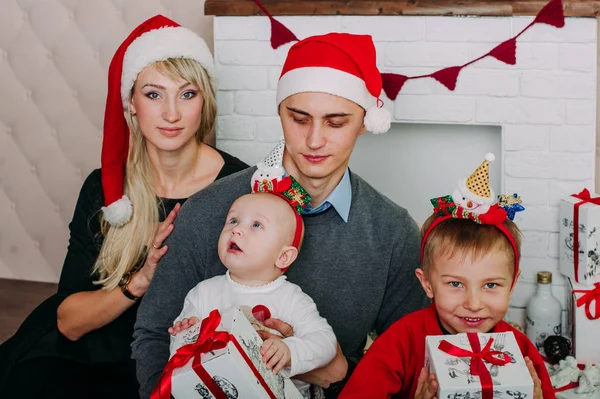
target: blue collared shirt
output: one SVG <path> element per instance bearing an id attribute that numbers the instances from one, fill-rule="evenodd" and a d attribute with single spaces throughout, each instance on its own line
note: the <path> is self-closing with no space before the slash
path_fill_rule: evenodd
<path id="1" fill-rule="evenodd" d="M 349 168 L 347 168 L 343 177 L 340 182 L 329 195 L 322 204 L 313 209 L 309 203 L 303 212 L 304 215 L 317 214 L 323 212 L 333 206 L 339 215 L 346 224 L 349 215 L 352 197 L 352 190 L 349 172 Z"/>

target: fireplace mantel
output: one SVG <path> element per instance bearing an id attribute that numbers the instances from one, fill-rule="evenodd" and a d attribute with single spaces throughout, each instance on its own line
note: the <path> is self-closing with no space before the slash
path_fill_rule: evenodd
<path id="1" fill-rule="evenodd" d="M 262 4 L 274 15 L 441 15 L 484 16 L 535 16 L 549 0 L 381 0 L 377 1 L 369 0 L 262 0 Z M 205 14 L 220 16 L 240 16 L 263 15 L 260 10 L 252 0 L 205 0 Z M 579 17 L 594 17 L 600 15 L 600 0 L 563 0 L 566 16 Z"/>

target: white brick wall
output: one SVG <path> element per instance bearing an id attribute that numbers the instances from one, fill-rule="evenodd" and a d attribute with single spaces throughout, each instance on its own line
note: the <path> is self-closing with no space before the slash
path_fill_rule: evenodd
<path id="1" fill-rule="evenodd" d="M 559 29 L 540 24 L 534 26 L 518 39 L 517 66 L 508 66 L 492 58 L 483 60 L 461 72 L 456 90 L 452 92 L 431 79 L 409 80 L 395 102 L 386 101 L 397 122 L 499 125 L 503 131 L 502 187 L 505 192 L 519 192 L 528 211 L 518 214 L 517 221 L 523 231 L 523 274 L 514 294 L 508 318 L 522 322 L 526 303 L 534 291 L 536 271 L 547 270 L 554 272 L 554 294 L 564 302 L 564 280 L 558 273 L 558 205 L 560 198 L 584 187 L 593 188 L 596 121 L 597 25 L 595 19 L 567 18 L 566 27 Z M 281 66 L 291 44 L 272 51 L 269 41 L 269 20 L 263 17 L 216 17 L 214 22 L 215 54 L 220 75 L 218 145 L 250 163 L 255 163 L 270 150 L 283 132 L 276 113 L 275 92 Z M 377 61 L 381 71 L 417 75 L 430 73 L 440 68 L 464 63 L 489 51 L 495 45 L 518 33 L 533 20 L 529 17 L 503 18 L 419 17 L 387 16 L 383 17 L 330 16 L 324 17 L 284 17 L 278 18 L 300 38 L 332 31 L 372 34 L 377 50 Z"/>

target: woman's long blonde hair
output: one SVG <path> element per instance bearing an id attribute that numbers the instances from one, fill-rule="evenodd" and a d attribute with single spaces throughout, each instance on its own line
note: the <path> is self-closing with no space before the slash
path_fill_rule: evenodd
<path id="1" fill-rule="evenodd" d="M 118 286 L 119 279 L 137 264 L 144 261 L 157 230 L 159 219 L 159 206 L 163 206 L 158 198 L 155 190 L 153 172 L 148 155 L 144 137 L 139 129 L 136 117 L 126 111 L 124 112 L 129 128 L 129 147 L 125 179 L 124 192 L 133 203 L 133 214 L 131 220 L 122 227 L 113 227 L 101 217 L 101 231 L 104 240 L 92 274 L 98 274 L 98 280 L 94 283 L 102 285 L 104 289 L 112 289 Z M 205 69 L 196 61 L 185 58 L 171 58 L 152 64 L 158 71 L 175 80 L 182 79 L 198 87 L 204 100 L 200 125 L 195 137 L 198 143 L 213 131 L 217 113 L 215 90 Z"/>

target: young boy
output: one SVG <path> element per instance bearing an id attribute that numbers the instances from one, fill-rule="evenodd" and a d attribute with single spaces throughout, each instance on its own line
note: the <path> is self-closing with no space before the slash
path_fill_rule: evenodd
<path id="1" fill-rule="evenodd" d="M 424 366 L 425 336 L 474 332 L 513 332 L 534 381 L 534 399 L 551 399 L 555 397 L 546 368 L 539 353 L 526 336 L 503 321 L 519 272 L 518 266 L 521 242 L 519 229 L 506 215 L 514 216 L 515 204 L 520 203 L 518 197 L 501 196 L 503 208 L 493 202 L 494 196 L 487 182 L 487 160 L 477 170 L 484 169 L 483 178 L 477 171 L 469 178 L 459 183 L 459 188 L 452 195 L 431 200 L 436 210 L 422 226 L 421 267 L 415 272 L 427 296 L 433 300 L 430 307 L 412 313 L 400 319 L 374 342 L 358 365 L 339 398 L 435 398 L 438 387 L 435 375 L 429 374 Z"/>
<path id="2" fill-rule="evenodd" d="M 303 223 L 295 204 L 283 195 L 257 192 L 240 197 L 232 204 L 218 242 L 219 258 L 228 270 L 226 274 L 202 281 L 187 294 L 182 311 L 169 331 L 174 336 L 206 317 L 215 309 L 223 310 L 235 306 L 252 309 L 258 321 L 271 317 L 287 322 L 293 327 L 294 336 L 282 339 L 270 338 L 263 343 L 261 353 L 268 368 L 287 377 L 291 377 L 327 365 L 336 355 L 337 341 L 332 329 L 324 318 L 320 316 L 313 300 L 296 285 L 288 282 L 283 274 L 297 257 L 303 231 Z M 304 396 L 308 397 L 309 384 L 294 380 L 296 386 Z M 178 348 L 174 347 L 172 338 L 171 343 L 171 356 Z"/>

